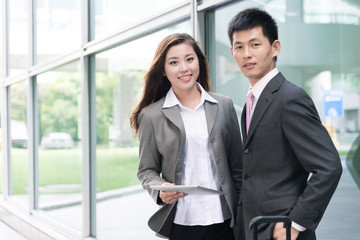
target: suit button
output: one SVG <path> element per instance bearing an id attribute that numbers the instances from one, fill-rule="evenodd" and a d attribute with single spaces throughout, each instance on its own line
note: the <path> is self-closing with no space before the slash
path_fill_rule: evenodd
<path id="1" fill-rule="evenodd" d="M 244 149 L 243 153 L 244 152 L 246 154 L 248 154 L 250 152 L 249 149 Z"/>
<path id="2" fill-rule="evenodd" d="M 212 143 L 216 142 L 215 141 L 215 138 L 211 138 L 210 141 Z"/>
<path id="3" fill-rule="evenodd" d="M 244 180 L 247 180 L 250 176 L 246 174 L 244 176 Z"/>

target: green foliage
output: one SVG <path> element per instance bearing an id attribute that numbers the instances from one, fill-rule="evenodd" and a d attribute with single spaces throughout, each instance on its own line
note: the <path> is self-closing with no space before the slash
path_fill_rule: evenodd
<path id="1" fill-rule="evenodd" d="M 11 118 L 20 122 L 26 123 L 27 115 L 26 117 L 27 99 L 27 82 L 23 81 L 18 83 L 11 86 Z"/>
<path id="2" fill-rule="evenodd" d="M 54 81 L 43 81 L 38 84 L 38 88 L 40 120 L 40 139 L 44 135 L 50 132 L 65 132 L 71 135 L 74 140 L 78 140 L 78 121 L 80 118 L 80 81 L 77 73 L 73 73 L 65 72 Z"/>
<path id="3" fill-rule="evenodd" d="M 99 192 L 116 189 L 133 185 L 139 184 L 136 174 L 138 165 L 138 152 L 137 147 L 129 148 L 107 148 L 98 146 L 96 151 L 97 159 L 96 165 L 97 169 L 97 191 Z M 80 148 L 72 149 L 46 150 L 39 150 L 39 185 L 43 187 L 50 185 L 77 184 L 81 185 L 82 168 Z M 12 149 L 12 160 L 13 170 L 12 174 L 13 190 L 13 194 L 27 194 L 28 184 L 28 175 L 27 149 Z"/>

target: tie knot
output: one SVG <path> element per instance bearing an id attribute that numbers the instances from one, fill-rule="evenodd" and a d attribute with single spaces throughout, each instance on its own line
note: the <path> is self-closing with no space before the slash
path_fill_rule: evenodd
<path id="1" fill-rule="evenodd" d="M 249 98 L 252 102 L 254 99 L 254 95 L 251 90 L 250 92 L 249 90 L 247 97 L 248 100 Z"/>

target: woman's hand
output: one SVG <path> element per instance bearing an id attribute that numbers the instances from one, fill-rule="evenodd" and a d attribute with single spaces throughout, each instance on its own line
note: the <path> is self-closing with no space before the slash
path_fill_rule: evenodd
<path id="1" fill-rule="evenodd" d="M 160 197 L 165 204 L 172 204 L 176 202 L 179 199 L 183 198 L 187 196 L 187 194 L 174 191 L 162 191 L 161 189 L 160 193 Z M 164 186 L 173 186 L 176 184 L 172 183 L 166 182 L 160 185 Z"/>

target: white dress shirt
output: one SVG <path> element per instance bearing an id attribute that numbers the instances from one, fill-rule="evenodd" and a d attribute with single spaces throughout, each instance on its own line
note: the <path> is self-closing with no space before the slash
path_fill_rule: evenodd
<path id="1" fill-rule="evenodd" d="M 252 113 L 253 114 L 255 108 L 258 100 L 262 92 L 271 79 L 276 76 L 279 72 L 277 68 L 275 68 L 272 70 L 260 80 L 253 86 L 250 86 L 249 91 L 252 91 L 254 95 L 254 100 L 253 104 Z M 304 231 L 307 229 L 302 226 L 294 222 L 292 222 L 292 227 L 293 227 L 299 231 Z"/>
<path id="2" fill-rule="evenodd" d="M 213 98 L 202 88 L 200 84 L 197 84 L 198 89 L 201 90 L 201 99 L 199 104 L 194 110 L 182 106 L 171 88 L 168 92 L 164 103 L 163 108 L 178 106 L 184 125 L 186 136 L 186 140 L 184 158 L 184 170 L 181 184 L 186 185 L 198 185 L 213 189 L 220 190 L 220 184 L 214 157 L 210 146 L 206 119 L 204 105 L 205 100 L 216 103 L 218 102 Z M 224 216 L 226 220 L 231 217 L 230 211 L 223 214 L 220 198 L 218 195 L 189 195 L 184 198 L 178 200 L 174 223 L 181 225 L 191 226 L 198 225 L 209 225 L 224 222 Z"/>

